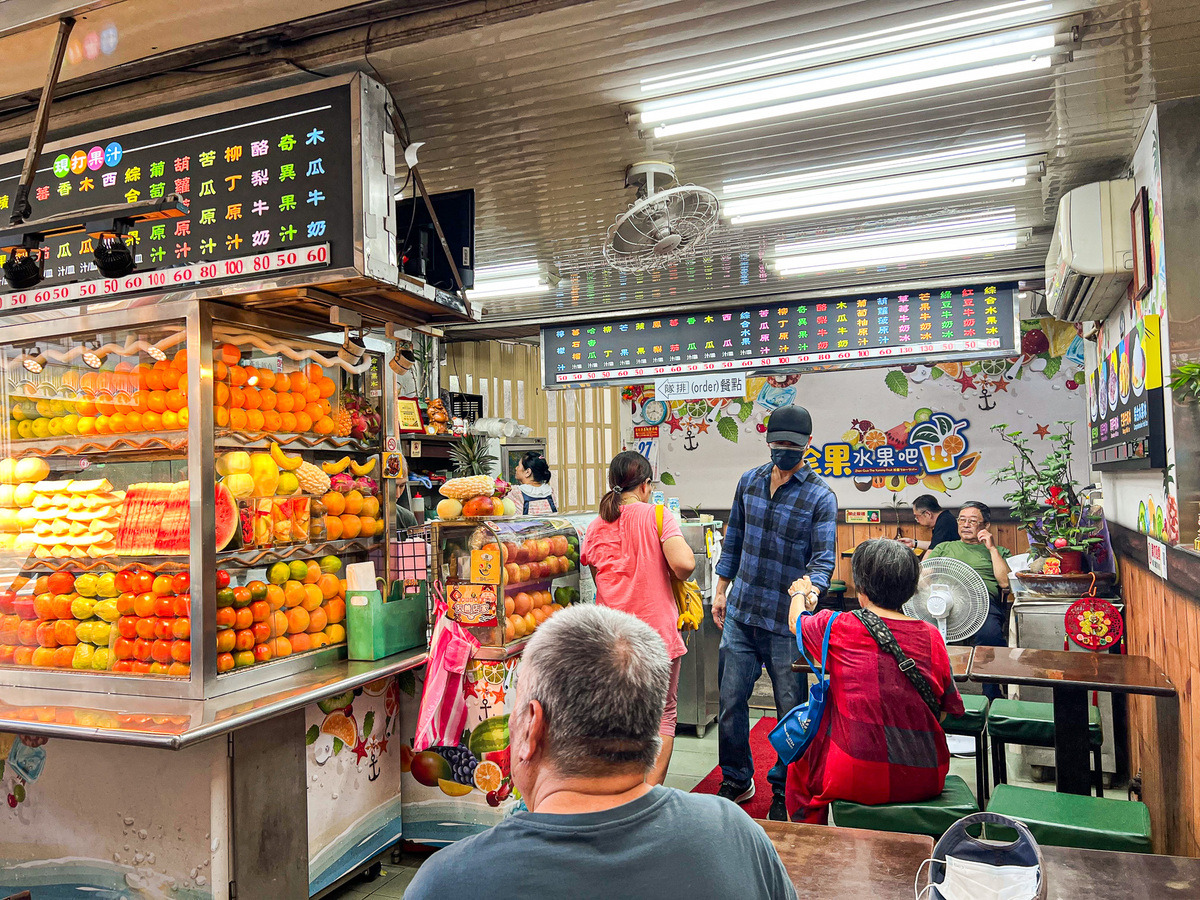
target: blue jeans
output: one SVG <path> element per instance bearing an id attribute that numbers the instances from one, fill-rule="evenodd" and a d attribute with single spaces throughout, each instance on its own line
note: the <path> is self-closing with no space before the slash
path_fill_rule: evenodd
<path id="1" fill-rule="evenodd" d="M 1008 643 L 1003 631 L 1005 612 L 999 603 L 993 600 L 989 604 L 989 609 L 984 625 L 973 635 L 963 643 L 972 646 L 983 646 L 1006 647 Z M 994 683 L 984 683 L 982 687 L 982 693 L 990 700 L 1000 699 L 1003 694 L 1002 686 Z"/>
<path id="2" fill-rule="evenodd" d="M 765 666 L 773 686 L 777 716 L 781 717 L 802 701 L 802 683 L 806 688 L 805 674 L 792 672 L 791 664 L 799 655 L 795 636 L 788 634 L 779 634 L 759 627 L 743 625 L 727 615 L 720 643 L 718 675 L 720 690 L 720 707 L 718 737 L 720 765 L 723 771 L 723 779 L 740 786 L 749 784 L 753 780 L 754 766 L 749 745 L 749 701 L 755 684 Z M 786 779 L 786 765 L 778 759 L 767 775 L 774 794 L 783 795 Z"/>

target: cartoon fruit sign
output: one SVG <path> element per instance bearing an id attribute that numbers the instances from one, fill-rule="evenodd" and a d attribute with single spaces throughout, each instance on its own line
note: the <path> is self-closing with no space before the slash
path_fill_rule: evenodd
<path id="1" fill-rule="evenodd" d="M 966 438 L 959 433 L 968 427 L 967 420 L 957 421 L 947 414 L 938 412 L 932 415 L 929 420 L 916 425 L 908 435 L 908 442 L 921 448 L 922 461 L 926 471 L 932 474 L 956 469 L 959 457 L 965 452 L 967 445 Z"/>

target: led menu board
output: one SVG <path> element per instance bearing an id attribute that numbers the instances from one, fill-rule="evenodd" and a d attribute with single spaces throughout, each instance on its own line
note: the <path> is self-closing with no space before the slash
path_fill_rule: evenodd
<path id="1" fill-rule="evenodd" d="M 638 318 L 542 327 L 541 333 L 546 386 L 559 387 L 599 380 L 632 380 L 693 372 L 757 370 L 776 367 L 826 369 L 904 363 L 968 354 L 974 357 L 1016 355 L 1018 328 L 1015 283 L 853 296 L 791 303 L 762 303 L 728 309 L 668 311 Z"/>
<path id="2" fill-rule="evenodd" d="M 1166 464 L 1166 453 L 1159 316 L 1145 316 L 1087 375 L 1087 391 L 1091 463 L 1095 468 L 1107 470 L 1164 468 Z"/>
<path id="3" fill-rule="evenodd" d="M 353 109 L 357 84 L 348 80 L 338 86 L 202 110 L 138 130 L 96 134 L 56 144 L 41 156 L 30 195 L 31 221 L 95 207 L 179 195 L 190 214 L 180 218 L 140 223 L 131 235 L 136 261 L 135 273 L 120 279 L 104 279 L 94 265 L 91 239 L 83 232 L 48 238 L 41 250 L 45 278 L 31 290 L 14 291 L 0 278 L 0 312 L 64 305 L 142 290 L 161 290 L 309 267 L 352 267 L 355 262 L 354 168 L 359 165 Z M 22 154 L 15 154 L 0 166 L 0 230 L 6 230 L 22 164 Z"/>

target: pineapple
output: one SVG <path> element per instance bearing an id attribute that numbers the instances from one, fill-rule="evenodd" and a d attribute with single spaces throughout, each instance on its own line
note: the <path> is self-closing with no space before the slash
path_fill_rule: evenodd
<path id="1" fill-rule="evenodd" d="M 349 411 L 343 408 L 338 408 L 333 412 L 334 428 L 334 434 L 338 437 L 347 437 L 351 434 L 352 426 L 352 421 Z"/>
<path id="2" fill-rule="evenodd" d="M 489 475 L 498 464 L 497 459 L 488 453 L 486 439 L 480 435 L 468 434 L 450 448 L 449 452 L 456 476 L 478 476 Z M 494 492 L 494 482 L 488 494 Z"/>

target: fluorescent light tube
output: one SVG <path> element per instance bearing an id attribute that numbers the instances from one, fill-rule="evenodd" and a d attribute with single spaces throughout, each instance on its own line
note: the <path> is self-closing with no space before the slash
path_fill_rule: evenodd
<path id="1" fill-rule="evenodd" d="M 477 267 L 474 272 L 475 282 L 508 279 L 525 276 L 539 276 L 544 272 L 544 267 L 537 259 L 506 264 Z"/>
<path id="2" fill-rule="evenodd" d="M 887 177 L 728 201 L 722 204 L 722 214 L 728 216 L 734 224 L 741 224 L 814 215 L 822 213 L 890 205 L 916 200 L 953 196 L 1023 186 L 1028 176 L 1025 163 L 984 164 Z"/>
<path id="3" fill-rule="evenodd" d="M 911 80 L 886 83 L 860 89 L 814 97 L 806 99 L 675 122 L 658 126 L 653 130 L 656 138 L 673 137 L 701 131 L 747 124 L 752 122 L 900 96 L 1013 75 L 1019 75 L 1049 69 L 1053 63 L 1049 55 L 1032 55 L 1020 60 L 983 67 L 966 69 Z"/>
<path id="4" fill-rule="evenodd" d="M 977 214 L 931 220 L 920 224 L 852 231 L 844 234 L 777 243 L 775 247 L 775 257 L 782 258 L 843 249 L 859 246 L 877 246 L 923 239 L 931 239 L 966 234 L 973 235 L 995 230 L 1010 229 L 1016 225 L 1015 207 L 1007 207 Z"/>
<path id="5" fill-rule="evenodd" d="M 705 85 L 720 84 L 839 61 L 846 58 L 847 50 L 857 56 L 970 34 L 977 34 L 986 28 L 1011 23 L 1036 21 L 1054 13 L 1052 4 L 1035 0 L 1017 0 L 993 6 L 963 11 L 922 21 L 829 40 L 801 48 L 754 57 L 731 64 L 702 67 L 680 73 L 641 80 L 641 92 L 663 94 Z"/>
<path id="6" fill-rule="evenodd" d="M 476 282 L 476 286 L 467 291 L 469 298 L 474 299 L 490 297 L 542 293 L 550 291 L 550 285 L 536 275 L 522 278 L 501 279 L 482 283 Z"/>
<path id="7" fill-rule="evenodd" d="M 775 262 L 775 267 L 781 276 L 867 267 L 876 267 L 908 261 L 931 261 L 1015 250 L 1024 236 L 1016 230 L 982 235 L 970 235 L 933 240 L 923 240 L 889 245 L 860 247 L 842 250 L 778 258 Z"/>
<path id="8" fill-rule="evenodd" d="M 971 144 L 947 150 L 901 157 L 894 157 L 851 166 L 836 165 L 816 168 L 761 178 L 728 180 L 723 183 L 723 202 L 738 196 L 776 192 L 805 185 L 849 181 L 895 172 L 908 172 L 930 168 L 939 163 L 955 164 L 972 157 L 1008 155 L 1020 155 L 1026 146 L 1025 138 L 1021 136 L 987 143 Z"/>

